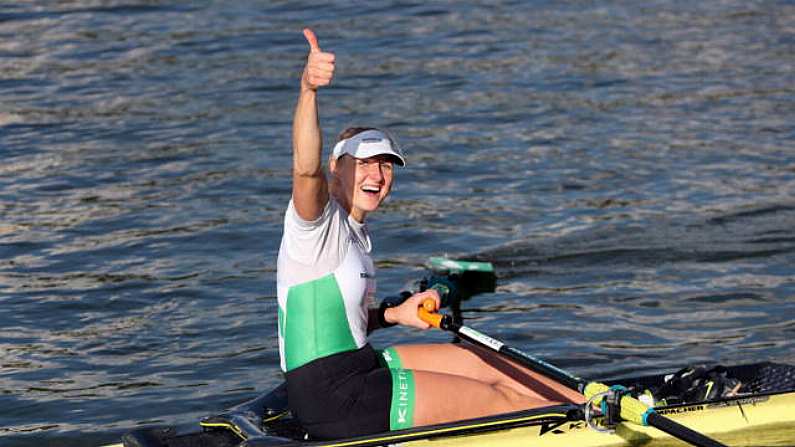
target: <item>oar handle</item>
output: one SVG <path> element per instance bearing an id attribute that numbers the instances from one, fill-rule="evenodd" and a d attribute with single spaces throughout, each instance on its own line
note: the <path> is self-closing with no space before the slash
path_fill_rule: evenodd
<path id="1" fill-rule="evenodd" d="M 436 302 L 432 299 L 426 299 L 418 309 L 418 315 L 420 319 L 432 326 L 436 328 L 441 328 L 444 315 L 435 312 L 436 308 Z"/>

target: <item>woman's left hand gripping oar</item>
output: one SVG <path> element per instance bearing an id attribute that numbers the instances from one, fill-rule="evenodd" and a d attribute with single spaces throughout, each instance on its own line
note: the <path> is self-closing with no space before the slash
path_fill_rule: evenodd
<path id="1" fill-rule="evenodd" d="M 418 308 L 422 307 L 427 301 L 426 308 L 433 307 L 433 313 L 441 307 L 441 300 L 438 292 L 434 289 L 430 289 L 414 294 L 399 305 L 385 310 L 384 315 L 384 319 L 389 323 L 394 323 L 421 329 L 428 329 L 432 326 L 418 316 Z"/>

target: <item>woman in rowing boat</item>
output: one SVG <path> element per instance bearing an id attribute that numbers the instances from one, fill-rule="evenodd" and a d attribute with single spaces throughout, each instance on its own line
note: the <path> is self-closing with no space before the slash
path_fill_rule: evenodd
<path id="1" fill-rule="evenodd" d="M 371 257 L 371 240 L 364 222 L 367 215 L 376 210 L 391 191 L 395 165 L 405 166 L 405 157 L 388 132 L 374 128 L 349 128 L 342 132 L 329 158 L 328 175 L 323 171 L 321 134 L 317 108 L 317 89 L 329 85 L 334 74 L 335 54 L 322 51 L 312 30 L 303 30 L 310 47 L 293 121 L 293 195 L 287 209 L 277 271 L 279 344 L 282 368 L 287 378 L 289 406 L 306 430 L 315 438 L 339 438 L 452 421 L 531 408 L 564 401 L 583 401 L 582 396 L 543 376 L 497 358 L 486 351 L 467 346 L 448 344 L 398 345 L 377 353 L 367 342 L 367 334 L 374 329 L 399 324 L 427 330 L 428 325 L 417 317 L 417 308 L 429 297 L 439 305 L 439 295 L 433 290 L 415 294 L 398 306 L 371 308 L 375 289 L 375 271 Z"/>

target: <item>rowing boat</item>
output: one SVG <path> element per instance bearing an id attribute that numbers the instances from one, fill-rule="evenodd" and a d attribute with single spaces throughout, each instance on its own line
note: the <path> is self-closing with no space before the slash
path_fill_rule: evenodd
<path id="1" fill-rule="evenodd" d="M 432 275 L 421 282 L 420 288 L 437 288 L 454 315 L 426 314 L 420 309 L 420 316 L 435 327 L 451 331 L 461 340 L 490 348 L 530 368 L 549 376 L 595 400 L 585 405 L 563 404 L 493 416 L 344 439 L 328 440 L 311 440 L 288 409 L 285 384 L 216 416 L 206 418 L 190 431 L 182 432 L 172 427 L 155 427 L 138 429 L 125 435 L 122 444 L 107 447 L 226 447 L 316 446 L 357 447 L 387 445 L 414 446 L 555 446 L 602 446 L 681 445 L 683 439 L 695 445 L 710 446 L 794 445 L 795 436 L 795 366 L 770 363 L 762 363 L 709 369 L 700 367 L 698 371 L 720 371 L 720 377 L 730 378 L 733 385 L 728 392 L 715 393 L 717 376 L 711 375 L 700 384 L 707 384 L 706 394 L 669 393 L 672 384 L 682 385 L 675 378 L 695 376 L 696 369 L 685 368 L 673 374 L 625 378 L 618 381 L 588 382 L 463 325 L 460 313 L 460 301 L 475 294 L 494 290 L 496 277 L 490 264 L 433 258 L 429 262 Z M 651 411 L 630 393 L 640 394 L 651 389 L 658 402 Z M 635 412 L 641 415 L 642 425 L 622 421 L 636 419 L 626 415 Z M 604 392 L 589 392 L 594 388 Z"/>
<path id="2" fill-rule="evenodd" d="M 597 417 L 590 422 L 596 429 L 584 421 L 583 408 L 572 403 L 488 417 L 353 438 L 324 441 L 307 440 L 305 433 L 286 408 L 286 387 L 282 385 L 221 415 L 205 418 L 195 432 L 181 433 L 172 428 L 155 427 L 136 430 L 124 436 L 123 447 L 185 447 L 189 446 L 222 447 L 244 446 L 253 447 L 292 446 L 360 447 L 381 445 L 420 446 L 495 446 L 504 447 L 619 446 L 652 445 L 683 445 L 679 441 L 654 428 L 620 423 L 609 433 L 602 433 L 604 419 Z M 728 374 L 744 383 L 737 395 L 712 400 L 657 406 L 656 411 L 690 428 L 712 437 L 730 446 L 792 446 L 795 436 L 795 367 L 770 363 L 759 363 L 726 368 Z M 635 378 L 627 378 L 612 382 L 639 387 L 650 387 L 663 381 L 665 374 Z"/>

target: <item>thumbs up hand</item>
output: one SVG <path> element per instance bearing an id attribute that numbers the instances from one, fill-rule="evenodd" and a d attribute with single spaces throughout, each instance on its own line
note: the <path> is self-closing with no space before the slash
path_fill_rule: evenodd
<path id="1" fill-rule="evenodd" d="M 304 69 L 301 81 L 302 89 L 315 90 L 319 87 L 326 86 L 330 84 L 333 77 L 335 57 L 333 53 L 324 52 L 320 49 L 317 38 L 313 31 L 308 28 L 304 28 L 303 33 L 310 47 L 310 51 L 308 56 L 306 65 Z"/>

